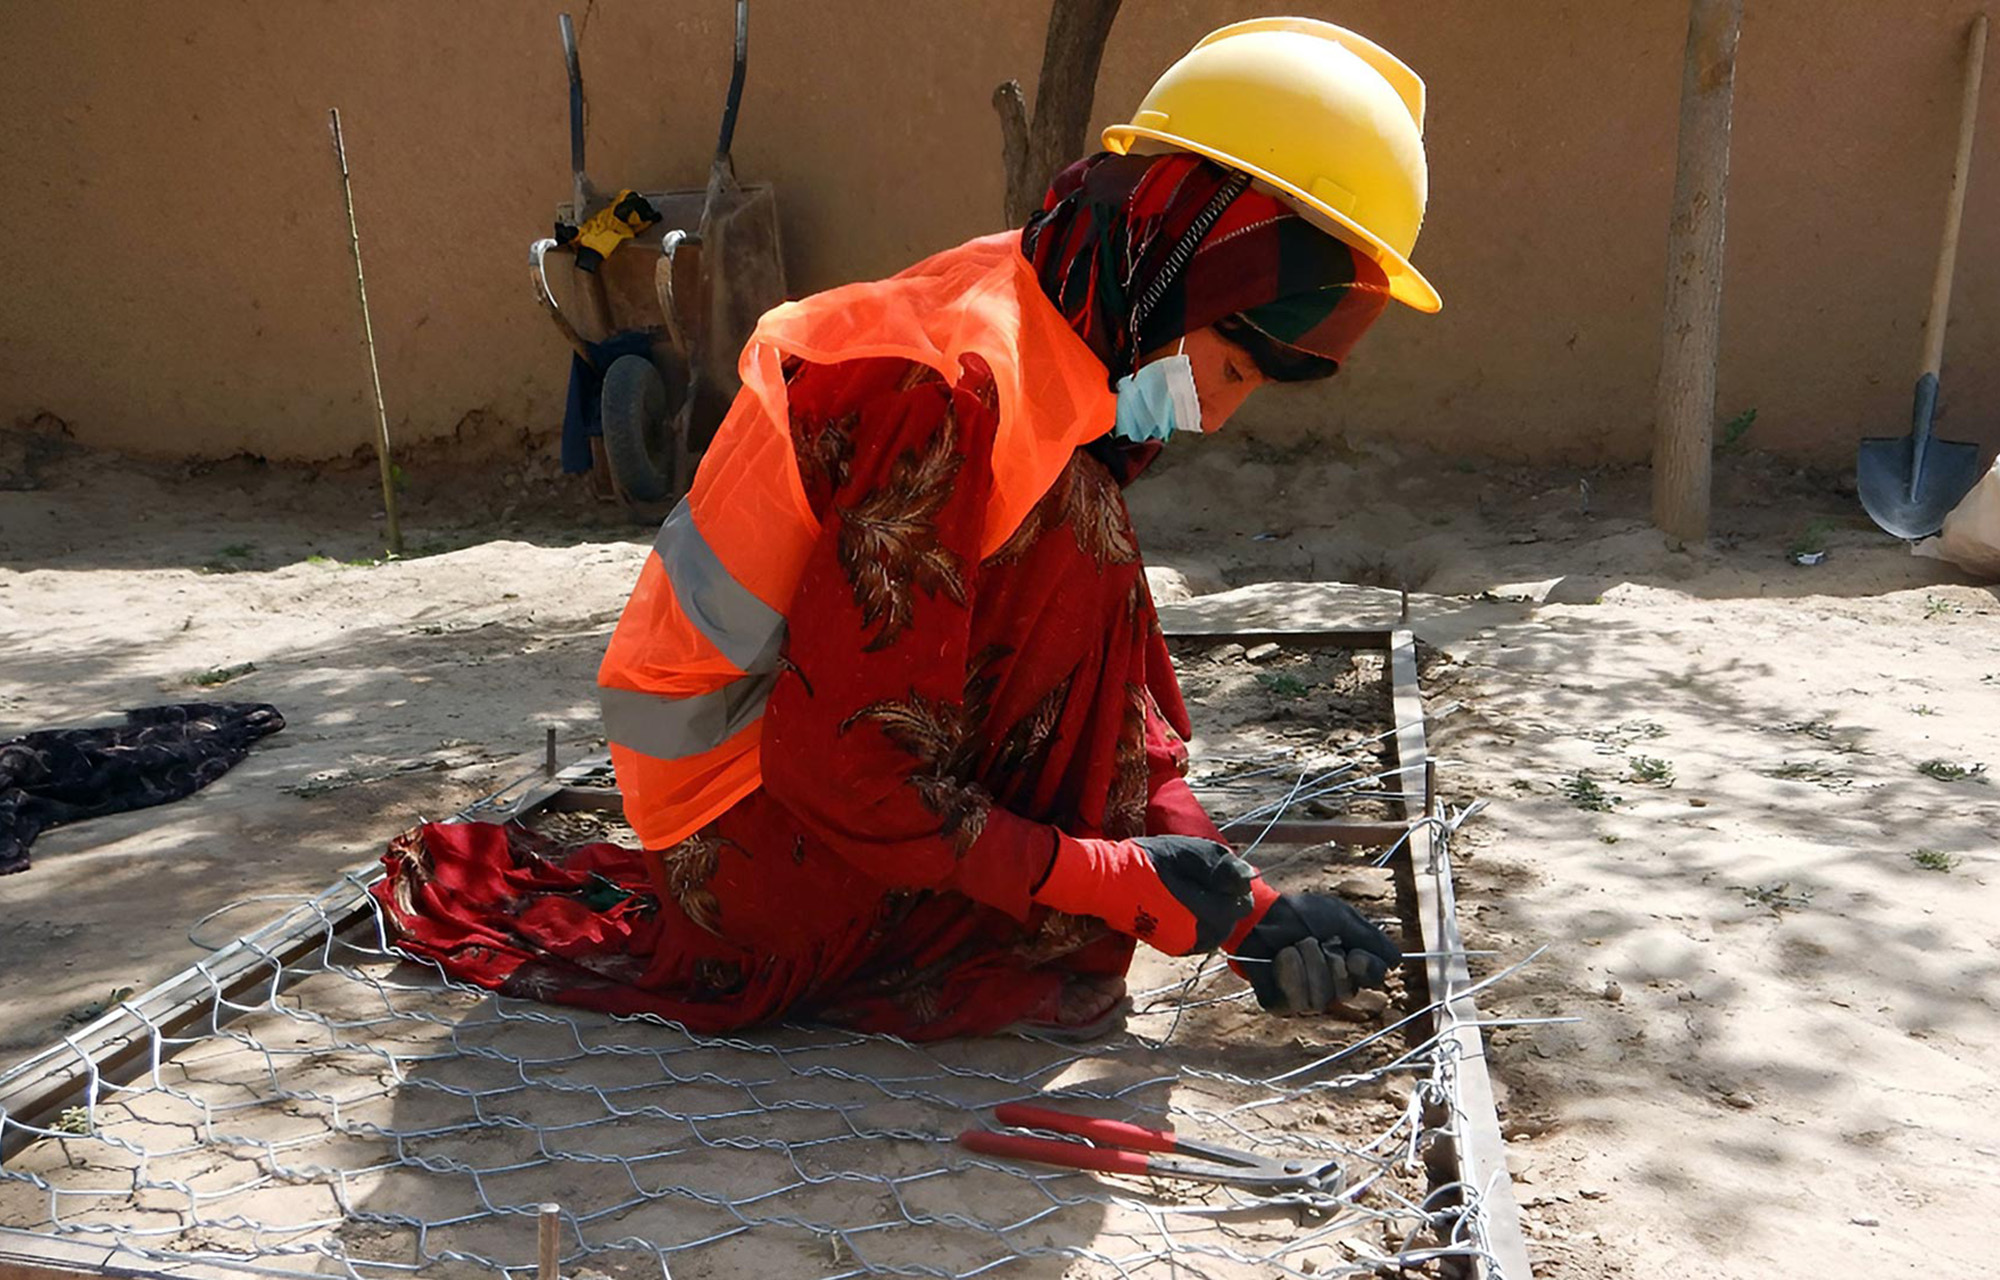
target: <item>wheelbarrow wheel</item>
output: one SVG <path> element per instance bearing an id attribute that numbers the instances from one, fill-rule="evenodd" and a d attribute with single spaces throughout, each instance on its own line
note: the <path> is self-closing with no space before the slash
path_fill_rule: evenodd
<path id="1" fill-rule="evenodd" d="M 658 368 L 644 356 L 627 354 L 613 362 L 606 374 L 601 395 L 601 420 L 606 459 L 617 484 L 631 500 L 658 503 L 674 494 L 677 452 L 668 387 Z"/>

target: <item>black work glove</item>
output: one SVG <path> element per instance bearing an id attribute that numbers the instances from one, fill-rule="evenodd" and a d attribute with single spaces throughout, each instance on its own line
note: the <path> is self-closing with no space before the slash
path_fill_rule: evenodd
<path id="1" fill-rule="evenodd" d="M 1184 906 L 1195 921 L 1194 942 L 1188 954 L 1206 953 L 1220 946 L 1253 907 L 1252 886 L 1256 870 L 1224 844 L 1199 837 L 1164 835 L 1138 838 L 1132 841 L 1150 857 L 1156 874 L 1167 890 Z"/>
<path id="2" fill-rule="evenodd" d="M 1350 1000 L 1360 987 L 1383 987 L 1389 969 L 1403 960 L 1397 944 L 1344 900 L 1326 894 L 1282 894 L 1244 938 L 1234 955 L 1243 962 L 1239 967 L 1265 1010 L 1284 1014 L 1318 1014 L 1333 1002 Z"/>

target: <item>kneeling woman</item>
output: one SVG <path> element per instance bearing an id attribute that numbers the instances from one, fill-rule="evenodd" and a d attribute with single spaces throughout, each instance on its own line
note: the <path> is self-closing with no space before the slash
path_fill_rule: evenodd
<path id="1" fill-rule="evenodd" d="M 497 827 L 431 827 L 403 847 L 384 897 L 408 947 L 485 986 L 619 1012 L 650 1011 L 710 1031 L 793 1017 L 924 1038 L 1033 1026 L 1089 1032 L 1116 1019 L 1136 942 L 1176 955 L 1225 948 L 1272 1011 L 1315 1012 L 1351 980 L 1377 985 L 1400 958 L 1394 943 L 1336 897 L 1279 893 L 1232 853 L 1185 783 L 1187 719 L 1121 494 L 1173 432 L 1214 432 L 1258 386 L 1328 377 L 1392 298 L 1435 311 L 1437 296 L 1408 263 L 1424 203 L 1421 81 L 1377 46 L 1323 22 L 1271 18 L 1218 30 L 1169 70 L 1103 152 L 1061 173 L 1026 230 L 970 241 L 883 281 L 843 287 L 767 314 L 741 359 L 745 386 L 643 569 L 600 670 L 605 728 L 641 856 L 605 844 L 552 864 Z"/>

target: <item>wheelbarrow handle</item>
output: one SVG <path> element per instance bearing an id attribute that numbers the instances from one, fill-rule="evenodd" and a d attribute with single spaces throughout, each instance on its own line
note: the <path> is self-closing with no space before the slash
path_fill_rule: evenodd
<path id="1" fill-rule="evenodd" d="M 529 257 L 531 284 L 537 302 L 547 311 L 555 325 L 586 364 L 595 369 L 596 365 L 588 345 L 577 332 L 563 313 L 549 286 L 546 275 L 545 259 L 548 252 L 557 247 L 557 242 L 550 237 L 534 241 L 530 246 Z"/>
<path id="2" fill-rule="evenodd" d="M 716 164 L 726 164 L 729 160 L 746 76 L 747 54 L 747 18 L 748 0 L 737 0 L 733 68 L 720 128 L 716 157 Z"/>
<path id="3" fill-rule="evenodd" d="M 570 127 L 570 142 L 574 205 L 572 215 L 580 224 L 586 214 L 585 205 L 590 193 L 590 184 L 586 174 L 585 120 L 582 81 L 576 35 L 571 15 L 565 12 L 559 16 L 561 35 L 567 71 Z"/>
<path id="4" fill-rule="evenodd" d="M 656 295 L 662 312 L 668 337 L 673 346 L 692 362 L 695 356 L 687 341 L 687 334 L 680 320 L 675 289 L 675 277 L 678 251 L 685 245 L 699 246 L 701 240 L 684 229 L 677 228 L 668 231 L 662 236 L 661 257 L 655 266 Z"/>

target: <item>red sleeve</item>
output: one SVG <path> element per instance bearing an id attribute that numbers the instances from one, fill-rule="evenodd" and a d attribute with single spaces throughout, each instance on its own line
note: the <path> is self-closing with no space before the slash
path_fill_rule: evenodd
<path id="1" fill-rule="evenodd" d="M 1148 835 L 1176 834 L 1228 842 L 1195 796 L 1185 777 L 1188 755 L 1184 740 L 1159 713 L 1150 697 L 1146 709 L 1146 745 L 1149 767 L 1149 782 L 1145 829 Z"/>
<path id="2" fill-rule="evenodd" d="M 956 386 L 904 361 L 868 360 L 802 368 L 790 386 L 795 441 L 809 497 L 823 517 L 823 529 L 788 613 L 788 642 L 762 725 L 761 766 L 765 791 L 838 856 L 886 888 L 951 889 L 1022 919 L 1054 853 L 1056 829 L 1001 809 L 967 774 L 975 729 L 966 710 L 972 604 L 976 596 L 995 410 L 985 367 L 969 367 Z"/>
<path id="3" fill-rule="evenodd" d="M 1230 843 L 1198 801 L 1185 778 L 1189 757 L 1185 739 L 1192 728 L 1164 638 L 1156 630 L 1148 654 L 1148 696 L 1146 706 L 1146 741 L 1150 772 L 1146 831 L 1150 834 L 1183 834 Z M 1280 895 L 1260 874 L 1252 883 L 1253 907 L 1224 943 L 1224 952 L 1233 953 Z"/>
<path id="4" fill-rule="evenodd" d="M 1146 653 L 1145 745 L 1150 769 L 1145 833 L 1186 835 L 1227 842 L 1185 781 L 1189 758 L 1186 742 L 1191 726 L 1164 636 L 1160 633 L 1149 599 L 1146 606 L 1151 634 Z"/>

